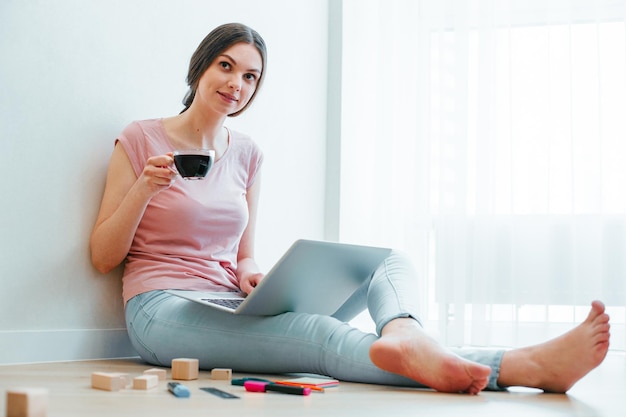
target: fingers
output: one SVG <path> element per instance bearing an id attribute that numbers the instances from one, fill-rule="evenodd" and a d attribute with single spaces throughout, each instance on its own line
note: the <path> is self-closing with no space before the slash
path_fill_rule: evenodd
<path id="1" fill-rule="evenodd" d="M 166 188 L 169 188 L 174 181 L 177 173 L 172 167 L 174 162 L 172 153 L 151 157 L 148 159 L 145 167 L 142 173 L 142 180 L 149 187 L 151 193 L 157 193 Z"/>
<path id="2" fill-rule="evenodd" d="M 254 273 L 243 278 L 240 282 L 240 288 L 244 293 L 249 294 L 254 290 L 264 277 L 264 273 Z"/>
<path id="3" fill-rule="evenodd" d="M 147 166 L 144 170 L 144 176 L 147 176 L 148 181 L 156 185 L 169 185 L 174 182 L 177 173 L 172 169 L 168 166 Z"/>
<path id="4" fill-rule="evenodd" d="M 172 166 L 174 162 L 173 155 L 172 153 L 168 153 L 168 154 L 150 157 L 147 161 L 147 165 L 151 165 L 157 167 L 170 167 Z"/>
<path id="5" fill-rule="evenodd" d="M 240 287 L 240 289 L 243 293 L 248 294 L 250 294 L 253 289 L 248 283 L 242 283 Z"/>

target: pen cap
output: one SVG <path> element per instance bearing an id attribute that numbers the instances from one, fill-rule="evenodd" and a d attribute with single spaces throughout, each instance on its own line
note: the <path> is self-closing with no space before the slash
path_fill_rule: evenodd
<path id="1" fill-rule="evenodd" d="M 185 386 L 181 384 L 175 382 L 171 382 L 169 383 L 168 384 L 168 389 L 171 393 L 177 397 L 184 397 L 182 398 L 190 397 L 190 393 L 189 389 Z"/>
<path id="2" fill-rule="evenodd" d="M 246 391 L 253 392 L 265 392 L 266 390 L 266 385 L 269 383 L 265 382 L 249 380 L 244 382 L 244 386 L 246 390 Z"/>

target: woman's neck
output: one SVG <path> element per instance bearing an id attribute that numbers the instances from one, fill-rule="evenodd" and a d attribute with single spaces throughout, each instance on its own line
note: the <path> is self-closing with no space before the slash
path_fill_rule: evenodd
<path id="1" fill-rule="evenodd" d="M 212 117 L 194 112 L 191 108 L 186 111 L 176 116 L 162 120 L 172 143 L 177 148 L 201 148 L 218 150 L 227 145 L 227 133 L 223 126 L 225 117 Z"/>

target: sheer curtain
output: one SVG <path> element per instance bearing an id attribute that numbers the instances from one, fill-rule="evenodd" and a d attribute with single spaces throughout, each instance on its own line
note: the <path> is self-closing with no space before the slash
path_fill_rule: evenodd
<path id="1" fill-rule="evenodd" d="M 571 0 L 343 0 L 342 112 L 340 240 L 398 247 L 411 256 L 422 278 L 419 296 L 424 321 L 449 344 L 520 346 L 550 338 L 584 319 L 591 299 L 605 300 L 612 318 L 612 349 L 626 349 L 626 0 L 575 1 Z"/>

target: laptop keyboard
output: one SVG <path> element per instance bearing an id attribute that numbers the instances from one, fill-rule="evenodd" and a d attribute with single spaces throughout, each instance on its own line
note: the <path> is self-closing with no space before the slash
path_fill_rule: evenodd
<path id="1" fill-rule="evenodd" d="M 210 299 L 206 298 L 201 300 L 232 309 L 235 309 L 245 300 L 241 299 Z"/>

